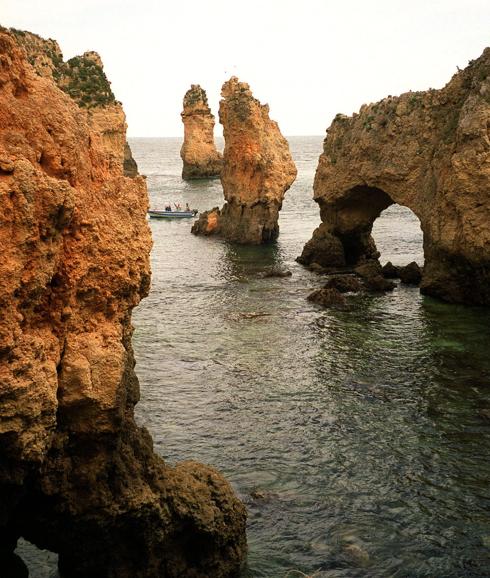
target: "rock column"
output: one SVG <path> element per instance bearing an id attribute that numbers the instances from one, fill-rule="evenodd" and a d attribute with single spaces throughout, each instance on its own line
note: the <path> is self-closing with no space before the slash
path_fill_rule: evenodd
<path id="1" fill-rule="evenodd" d="M 214 129 L 215 121 L 208 104 L 206 92 L 198 85 L 192 85 L 185 95 L 183 102 L 183 111 L 181 115 L 184 126 L 184 142 L 181 149 L 181 157 L 183 161 L 182 179 L 186 180 L 219 177 L 222 167 L 222 155 L 216 149 L 214 138 Z"/>
<path id="2" fill-rule="evenodd" d="M 270 119 L 268 105 L 263 105 L 253 96 L 248 84 L 239 81 L 235 76 L 222 86 L 219 114 L 220 121 L 223 126 L 225 142 L 223 171 L 221 177 L 226 203 L 222 209 L 214 209 L 201 215 L 192 230 L 196 234 L 215 234 L 235 242 L 246 244 L 260 244 L 274 241 L 279 234 L 278 217 L 285 193 L 295 180 L 297 172 L 289 150 L 288 143 L 281 133 L 278 124 Z"/>

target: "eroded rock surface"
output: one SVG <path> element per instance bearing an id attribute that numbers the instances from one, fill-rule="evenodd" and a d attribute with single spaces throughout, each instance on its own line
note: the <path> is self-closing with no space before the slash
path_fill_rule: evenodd
<path id="1" fill-rule="evenodd" d="M 0 326 L 0 569 L 15 561 L 11 554 L 19 536 L 59 554 L 60 571 L 65 578 L 139 578 L 235 576 L 245 554 L 245 510 L 227 482 L 214 469 L 190 461 L 171 468 L 153 453 L 150 435 L 135 423 L 133 410 L 140 394 L 131 345 L 131 310 L 148 292 L 150 280 L 149 255 L 151 240 L 146 220 L 147 193 L 143 177 L 126 178 L 109 147 L 102 117 L 95 123 L 89 112 L 56 86 L 50 74 L 37 75 L 12 33 L 0 28 L 0 197 L 1 201 Z"/>
<path id="2" fill-rule="evenodd" d="M 98 53 L 89 50 L 80 56 L 76 56 L 65 62 L 60 47 L 55 40 L 42 38 L 31 32 L 16 30 L 11 30 L 17 41 L 25 50 L 29 62 L 39 75 L 52 80 L 82 108 L 87 111 L 87 120 L 93 130 L 103 137 L 102 141 L 110 161 L 119 167 L 123 166 L 125 176 L 134 176 L 138 174 L 137 167 L 126 139 L 126 118 L 121 103 L 116 100 L 104 71 L 102 61 Z"/>
<path id="3" fill-rule="evenodd" d="M 379 256 L 371 234 L 373 222 L 385 208 L 394 203 L 409 207 L 419 218 L 423 232 L 425 261 L 421 284 L 422 292 L 450 301 L 477 304 L 490 304 L 490 80 L 490 49 L 486 48 L 481 57 L 470 63 L 466 69 L 457 73 L 443 89 L 407 93 L 397 97 L 389 97 L 377 103 L 363 106 L 359 113 L 349 117 L 338 115 L 328 130 L 314 183 L 314 197 L 320 206 L 322 223 L 304 249 L 299 261 L 308 265 L 316 263 L 323 267 L 355 266 L 366 261 L 377 260 Z"/>
<path id="4" fill-rule="evenodd" d="M 223 163 L 223 158 L 221 153 L 217 151 L 214 139 L 214 132 L 215 120 L 208 104 L 206 92 L 198 85 L 192 85 L 185 95 L 183 101 L 183 110 L 181 115 L 184 126 L 184 141 L 180 152 L 183 162 L 182 179 L 187 180 L 216 177 L 220 175 Z"/>
<path id="5" fill-rule="evenodd" d="M 254 98 L 248 84 L 239 81 L 235 76 L 222 86 L 219 116 L 223 128 L 225 143 L 223 168 L 221 178 L 226 203 L 221 210 L 217 208 L 202 214 L 191 230 L 196 234 L 218 235 L 235 242 L 246 244 L 260 244 L 275 240 L 279 234 L 278 217 L 285 193 L 294 181 L 297 173 L 286 139 L 282 136 L 277 123 L 269 118 L 269 106 L 262 104 Z"/>

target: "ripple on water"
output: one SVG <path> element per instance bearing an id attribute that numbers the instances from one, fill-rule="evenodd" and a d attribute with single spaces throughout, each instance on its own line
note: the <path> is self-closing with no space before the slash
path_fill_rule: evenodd
<path id="1" fill-rule="evenodd" d="M 318 223 L 318 211 L 311 199 L 311 185 L 321 138 L 291 140 L 301 174 L 283 204 L 280 241 L 272 247 L 247 248 L 189 235 L 189 224 L 151 223 L 154 237 L 152 292 L 135 313 L 135 348 L 142 391 L 138 415 L 154 435 L 156 449 L 171 462 L 192 458 L 212 464 L 226 474 L 248 506 L 249 561 L 245 576 L 283 577 L 292 568 L 321 576 L 432 576 L 485 576 L 488 566 L 489 445 L 487 424 L 478 410 L 490 406 L 489 312 L 446 305 L 421 297 L 417 289 L 399 286 L 389 295 L 352 297 L 348 310 L 322 310 L 304 300 L 309 291 L 323 282 L 293 261 Z M 384 212 L 374 232 L 382 254 L 399 265 L 421 257 L 421 232 L 414 216 L 395 206 Z M 222 204 L 219 181 L 191 186 L 160 178 L 157 188 L 150 176 L 148 180 L 154 204 L 164 196 L 203 209 Z M 178 165 L 178 147 L 171 143 L 137 141 L 131 144 L 142 170 L 158 152 L 161 163 Z M 270 267 L 290 268 L 294 276 L 285 279 L 259 278 Z"/>

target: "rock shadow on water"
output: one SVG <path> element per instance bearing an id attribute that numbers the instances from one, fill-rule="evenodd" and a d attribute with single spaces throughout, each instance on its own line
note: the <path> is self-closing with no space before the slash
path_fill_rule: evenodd
<path id="1" fill-rule="evenodd" d="M 218 265 L 218 276 L 227 281 L 231 281 L 248 282 L 254 279 L 270 277 L 279 276 L 283 276 L 287 277 L 287 268 L 284 263 L 281 251 L 277 244 L 252 246 L 254 245 L 241 245 L 224 242 L 225 248 L 222 261 Z"/>

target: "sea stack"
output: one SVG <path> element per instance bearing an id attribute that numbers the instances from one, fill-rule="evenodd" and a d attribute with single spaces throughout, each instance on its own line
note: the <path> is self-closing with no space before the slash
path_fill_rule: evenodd
<path id="1" fill-rule="evenodd" d="M 22 572 L 22 563 L 13 552 L 20 535 L 39 547 L 58 553 L 60 574 L 70 578 L 136 578 L 227 577 L 237 574 L 245 555 L 245 510 L 224 478 L 212 468 L 190 461 L 170 467 L 153 452 L 150 434 L 134 422 L 134 407 L 140 397 L 131 343 L 131 311 L 149 291 L 151 238 L 146 216 L 148 197 L 143 177 L 125 178 L 122 165 L 125 137 L 123 132 L 110 139 L 106 129 L 114 119 L 103 120 L 58 88 L 43 51 L 53 46 L 36 37 L 44 74 L 37 73 L 36 60 L 24 47 L 25 33 L 0 30 L 0 178 L 2 258 L 0 268 L 0 569 L 8 576 L 12 567 Z M 84 85 L 88 72 L 77 81 L 76 72 L 89 65 L 85 62 L 70 66 L 71 86 L 87 105 L 94 97 Z M 61 53 L 53 51 L 58 67 L 64 68 Z"/>
<path id="2" fill-rule="evenodd" d="M 221 153 L 217 151 L 214 140 L 214 132 L 215 120 L 208 104 L 206 92 L 198 85 L 192 85 L 186 93 L 183 102 L 183 110 L 181 115 L 184 126 L 184 142 L 181 149 L 181 157 L 183 162 L 182 179 L 187 180 L 218 177 L 221 172 L 223 161 Z"/>
<path id="3" fill-rule="evenodd" d="M 208 235 L 215 234 L 234 242 L 245 244 L 260 244 L 274 241 L 279 234 L 278 217 L 285 193 L 294 181 L 297 171 L 291 156 L 288 143 L 281 133 L 278 124 L 270 119 L 268 105 L 263 105 L 253 96 L 248 84 L 239 81 L 235 76 L 222 86 L 219 118 L 223 128 L 225 143 L 223 168 L 221 178 L 226 203 L 221 210 L 217 208 L 202 214 L 192 229 L 192 233 Z"/>
<path id="4" fill-rule="evenodd" d="M 365 262 L 377 261 L 379 255 L 371 234 L 373 222 L 386 207 L 396 203 L 410 208 L 419 219 L 423 233 L 425 262 L 421 283 L 421 292 L 450 302 L 490 305 L 490 148 L 488 128 L 490 124 L 490 49 L 486 48 L 481 57 L 453 76 L 444 89 L 421 92 L 410 92 L 361 107 L 360 112 L 350 117 L 338 114 L 327 131 L 314 182 L 314 198 L 319 205 L 322 223 L 307 244 L 298 260 L 305 265 L 324 268 L 355 267 Z"/>

